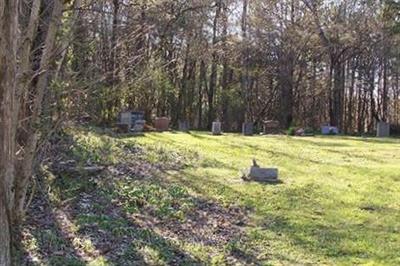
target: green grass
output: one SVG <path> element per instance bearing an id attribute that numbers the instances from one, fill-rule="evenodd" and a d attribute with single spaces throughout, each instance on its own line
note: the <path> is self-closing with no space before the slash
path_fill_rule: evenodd
<path id="1" fill-rule="evenodd" d="M 66 212 L 74 210 L 68 214 L 71 225 L 69 229 L 74 238 L 73 243 L 59 235 L 65 228 L 34 231 L 35 237 L 27 241 L 28 249 L 37 251 L 44 246 L 47 251 L 77 247 L 87 256 L 83 259 L 78 256 L 48 256 L 41 265 L 253 265 L 400 265 L 400 140 L 333 136 L 308 138 L 281 136 L 263 136 L 245 137 L 235 134 L 216 136 L 201 132 L 181 133 L 146 133 L 144 137 L 112 136 L 93 131 L 75 129 L 68 133 L 73 136 L 74 143 L 66 154 L 81 164 L 93 163 L 107 165 L 124 165 L 135 160 L 166 167 L 154 175 L 147 173 L 144 178 L 130 174 L 117 178 L 113 176 L 95 177 L 62 175 L 50 178 L 48 198 L 55 208 Z M 241 171 L 250 166 L 254 157 L 261 166 L 277 166 L 282 183 L 273 185 L 241 181 Z M 94 255 L 104 241 L 119 250 L 114 256 L 100 256 Z M 204 232 L 193 231 L 185 234 L 185 226 L 191 223 L 190 219 L 200 219 L 199 213 L 205 213 L 207 219 L 198 223 L 195 228 Z M 233 214 L 236 207 L 247 216 L 246 221 L 240 224 L 242 234 L 233 228 L 240 216 Z M 217 242 L 210 244 L 201 239 L 211 239 L 215 232 Z M 82 194 L 89 209 L 81 210 Z M 139 150 L 126 156 L 125 149 Z M 211 223 L 225 224 L 220 230 Z M 176 235 L 170 233 L 174 226 L 178 228 Z M 223 231 L 232 227 L 233 234 Z"/>
<path id="2" fill-rule="evenodd" d="M 146 137 L 124 139 L 128 142 L 133 141 L 145 146 L 188 152 L 199 155 L 199 159 L 193 166 L 178 172 L 169 173 L 168 178 L 190 190 L 194 194 L 212 199 L 226 205 L 235 204 L 251 209 L 251 221 L 246 230 L 248 238 L 238 247 L 246 252 L 255 254 L 257 261 L 267 264 L 336 264 L 349 265 L 360 264 L 383 265 L 400 265 L 400 139 L 377 139 L 345 137 L 323 137 L 301 138 L 281 136 L 267 136 L 247 137 L 231 134 L 217 137 L 204 133 L 194 132 L 190 134 L 180 133 L 146 134 Z M 278 167 L 282 184 L 274 185 L 240 182 L 240 170 L 248 167 L 254 157 L 260 165 Z"/>

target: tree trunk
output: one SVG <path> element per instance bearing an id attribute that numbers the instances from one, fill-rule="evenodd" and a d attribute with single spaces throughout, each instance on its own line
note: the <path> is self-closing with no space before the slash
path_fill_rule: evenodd
<path id="1" fill-rule="evenodd" d="M 212 123 L 215 118 L 214 101 L 216 91 L 217 79 L 217 66 L 218 54 L 216 46 L 217 42 L 217 34 L 219 18 L 221 13 L 222 5 L 222 0 L 217 0 L 216 3 L 216 11 L 213 23 L 213 34 L 212 45 L 213 43 L 212 52 L 211 71 L 208 92 L 208 127 L 211 128 Z"/>
<path id="2" fill-rule="evenodd" d="M 343 123 L 343 106 L 344 84 L 344 64 L 338 61 L 341 59 L 339 59 L 333 57 L 333 83 L 332 96 L 331 94 L 332 100 L 332 108 L 331 113 L 330 122 L 332 126 L 336 126 L 342 129 Z"/>
<path id="3" fill-rule="evenodd" d="M 279 67 L 278 76 L 279 74 L 278 80 L 280 92 L 280 116 L 281 124 L 284 128 L 288 128 L 291 124 L 293 119 L 293 74 L 294 70 L 293 61 L 294 59 L 290 51 L 287 55 L 285 50 L 281 52 Z"/>
<path id="4" fill-rule="evenodd" d="M 12 224 L 13 216 L 14 194 L 13 187 L 15 179 L 14 161 L 15 159 L 15 117 L 16 119 L 15 110 L 16 91 L 17 85 L 17 54 L 19 34 L 18 21 L 18 14 L 19 0 L 5 0 L 0 3 L 0 100 L 0 199 L 0 265 L 10 266 L 12 262 L 12 249 L 13 243 Z"/>

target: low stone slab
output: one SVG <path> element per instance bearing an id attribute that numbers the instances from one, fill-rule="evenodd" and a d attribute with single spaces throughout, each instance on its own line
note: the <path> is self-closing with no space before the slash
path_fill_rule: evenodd
<path id="1" fill-rule="evenodd" d="M 252 180 L 260 182 L 274 182 L 278 181 L 278 169 L 276 168 L 263 168 L 255 166 L 252 166 L 250 169 L 249 178 Z"/>
<path id="2" fill-rule="evenodd" d="M 323 126 L 322 125 L 321 130 L 322 135 L 338 135 L 339 133 L 339 129 L 337 127 L 329 126 Z"/>

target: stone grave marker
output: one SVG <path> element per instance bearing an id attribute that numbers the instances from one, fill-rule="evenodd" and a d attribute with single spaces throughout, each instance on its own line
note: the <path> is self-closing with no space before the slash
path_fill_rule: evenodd
<path id="1" fill-rule="evenodd" d="M 252 136 L 253 134 L 253 130 L 254 126 L 253 122 L 246 122 L 242 124 L 242 134 L 245 136 Z"/>
<path id="2" fill-rule="evenodd" d="M 279 134 L 280 132 L 280 125 L 279 121 L 269 120 L 263 122 L 263 133 L 267 135 L 268 134 Z"/>
<path id="3" fill-rule="evenodd" d="M 321 126 L 321 131 L 322 135 L 338 135 L 339 133 L 339 129 L 337 127 L 329 126 Z"/>
<path id="4" fill-rule="evenodd" d="M 179 131 L 188 132 L 189 130 L 189 122 L 187 121 L 179 121 L 178 124 Z"/>
<path id="5" fill-rule="evenodd" d="M 126 132 L 127 133 L 132 131 L 133 132 L 142 132 L 144 128 L 145 122 L 144 117 L 144 113 L 142 112 L 137 112 L 128 111 L 124 112 L 119 113 L 119 120 L 117 123 L 117 125 L 122 132 Z"/>
<path id="6" fill-rule="evenodd" d="M 380 121 L 377 124 L 377 137 L 390 137 L 390 124 L 386 122 Z"/>
<path id="7" fill-rule="evenodd" d="M 170 130 L 169 129 L 170 119 L 166 117 L 157 117 L 156 119 L 155 117 L 154 125 L 157 131 L 161 132 Z"/>
<path id="8" fill-rule="evenodd" d="M 216 121 L 212 123 L 212 134 L 215 135 L 221 135 L 222 133 L 222 129 L 221 122 L 217 121 Z"/>
<path id="9" fill-rule="evenodd" d="M 253 164 L 247 172 L 243 175 L 242 179 L 246 181 L 266 182 L 267 183 L 277 183 L 281 181 L 278 178 L 278 169 L 276 168 L 265 168 L 261 167 L 257 164 L 256 160 L 253 159 Z"/>

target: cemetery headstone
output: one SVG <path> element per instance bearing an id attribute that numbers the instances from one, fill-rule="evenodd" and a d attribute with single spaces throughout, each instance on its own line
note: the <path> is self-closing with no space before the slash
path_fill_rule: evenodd
<path id="1" fill-rule="evenodd" d="M 377 137 L 389 137 L 390 135 L 390 124 L 385 122 L 380 121 L 380 122 L 377 123 Z"/>
<path id="2" fill-rule="evenodd" d="M 132 123 L 132 112 L 121 112 L 120 115 L 119 123 L 121 124 L 128 125 L 128 128 L 130 128 Z"/>
<path id="3" fill-rule="evenodd" d="M 253 134 L 253 129 L 254 125 L 253 122 L 246 122 L 242 124 L 242 134 L 245 136 L 252 136 Z"/>
<path id="4" fill-rule="evenodd" d="M 132 128 L 131 127 L 131 131 L 136 132 L 142 132 L 144 130 L 145 124 L 145 120 L 136 120 Z"/>
<path id="5" fill-rule="evenodd" d="M 161 132 L 164 131 L 168 131 L 169 129 L 170 119 L 166 117 L 157 117 L 154 122 L 154 127 L 155 125 L 156 130 Z"/>
<path id="6" fill-rule="evenodd" d="M 253 164 L 248 171 L 242 178 L 246 181 L 253 181 L 271 183 L 275 183 L 279 182 L 278 175 L 278 169 L 276 168 L 265 168 L 261 167 L 257 164 L 255 160 L 253 160 Z"/>
<path id="7" fill-rule="evenodd" d="M 178 124 L 179 131 L 181 131 L 185 132 L 189 131 L 189 125 L 188 121 L 179 121 Z"/>
<path id="8" fill-rule="evenodd" d="M 212 125 L 212 134 L 215 135 L 221 135 L 222 133 L 222 129 L 221 122 L 217 121 L 215 122 L 213 122 Z"/>
<path id="9" fill-rule="evenodd" d="M 119 115 L 119 121 L 117 124 L 121 131 L 126 132 L 131 132 L 129 131 L 137 132 L 141 132 L 143 131 L 145 122 L 144 117 L 144 113 L 142 112 L 135 112 L 127 111 L 125 112 L 121 112 Z"/>
<path id="10" fill-rule="evenodd" d="M 271 120 L 267 120 L 269 121 L 264 121 L 263 126 L 263 133 L 266 134 L 279 134 L 280 132 L 280 123 L 277 121 Z"/>
<path id="11" fill-rule="evenodd" d="M 321 130 L 322 135 L 335 135 L 339 134 L 339 129 L 337 127 L 329 126 L 323 126 L 322 125 Z"/>

